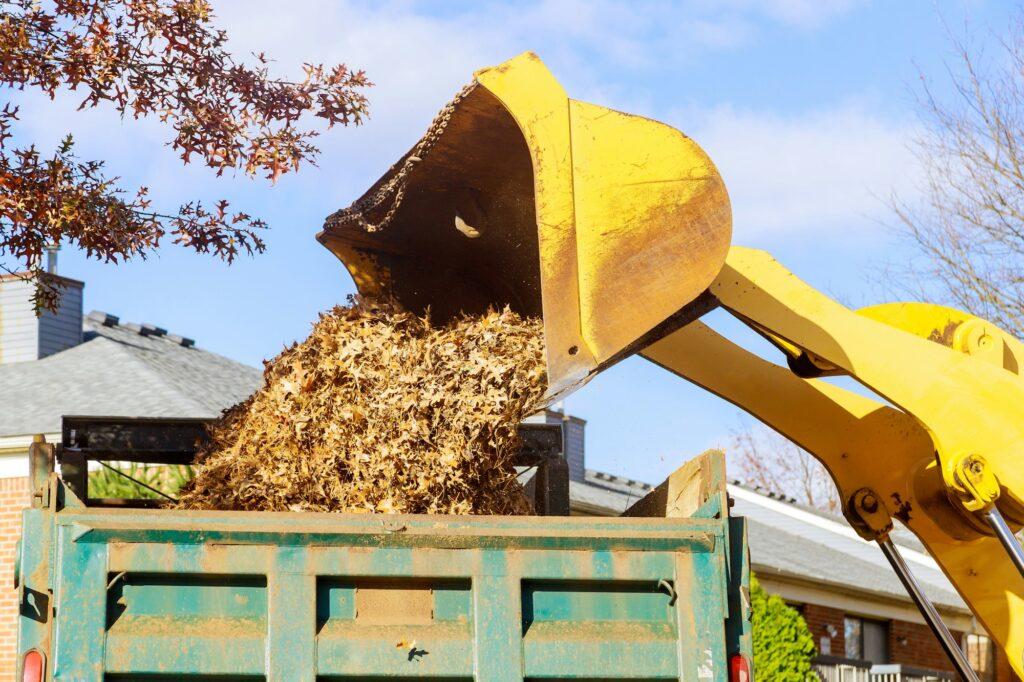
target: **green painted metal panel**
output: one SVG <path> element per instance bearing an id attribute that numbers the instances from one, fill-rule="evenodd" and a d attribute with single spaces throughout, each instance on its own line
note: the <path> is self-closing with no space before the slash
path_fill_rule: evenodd
<path id="1" fill-rule="evenodd" d="M 613 679 L 678 678 L 678 641 L 673 628 L 667 624 L 635 623 L 588 623 L 576 625 L 549 622 L 537 624 L 528 631 L 524 643 L 526 676 L 530 678 L 565 679 L 588 678 Z"/>
<path id="2" fill-rule="evenodd" d="M 258 675 L 263 673 L 268 621 L 267 579 L 263 576 L 192 574 L 119 573 L 111 574 L 106 585 L 106 636 L 104 670 L 110 673 L 153 674 L 187 674 L 198 670 L 208 674 L 241 674 Z"/>
<path id="3" fill-rule="evenodd" d="M 52 650 L 52 673 L 54 681 L 83 682 L 102 682 L 104 671 L 104 642 L 106 615 L 106 547 L 102 545 L 77 545 L 72 527 L 60 527 L 56 535 L 55 611 Z"/>
<path id="4" fill-rule="evenodd" d="M 610 678 L 675 677 L 678 671 L 676 609 L 669 593 L 654 580 L 626 581 L 525 581 L 522 587 L 522 601 L 525 672 L 528 677 L 587 678 L 602 676 Z"/>
<path id="5" fill-rule="evenodd" d="M 317 593 L 316 576 L 308 571 L 308 553 L 304 547 L 285 546 L 277 548 L 274 569 L 267 577 L 268 591 L 267 673 L 270 680 L 313 680 L 316 674 L 316 611 Z"/>
<path id="6" fill-rule="evenodd" d="M 207 620 L 201 624 L 163 619 L 158 622 L 129 619 L 126 630 L 108 634 L 102 663 L 105 672 L 137 675 L 160 674 L 183 676 L 200 673 L 207 675 L 263 675 L 265 668 L 265 636 L 250 622 L 240 619 L 226 619 L 221 622 Z"/>
<path id="7" fill-rule="evenodd" d="M 135 675 L 131 674 L 124 675 L 120 674 L 109 674 L 104 677 L 104 682 L 262 682 L 266 679 L 262 675 L 258 676 L 240 675 L 190 675 L 186 677 L 176 674 Z"/>
<path id="8" fill-rule="evenodd" d="M 23 549 L 21 574 L 54 591 L 53 645 L 41 635 L 50 624 L 21 619 L 19 649 L 38 642 L 53 661 L 54 680 L 126 682 L 185 680 L 189 682 L 406 680 L 520 682 L 525 679 L 726 680 L 726 654 L 749 651 L 749 628 L 725 593 L 747 584 L 746 556 L 740 527 L 727 528 L 728 518 L 656 519 L 381 517 L 308 514 L 209 513 L 69 507 L 60 511 L 37 509 L 25 515 L 25 527 L 39 538 L 56 537 L 53 550 L 41 543 Z"/>
<path id="9" fill-rule="evenodd" d="M 53 536 L 52 516 L 41 509 L 33 508 L 22 512 L 22 537 L 15 560 L 16 566 L 19 619 L 17 651 L 23 653 L 33 649 L 48 653 L 50 649 L 50 638 L 53 608 L 52 588 L 53 582 L 51 572 L 53 564 L 52 560 Z"/>
<path id="10" fill-rule="evenodd" d="M 704 682 L 728 682 L 725 636 L 725 622 L 726 614 L 723 604 L 723 587 L 726 583 L 721 555 L 697 554 L 676 554 L 677 571 L 674 586 L 678 596 L 677 602 L 688 606 L 677 609 L 679 636 L 685 646 L 679 647 L 679 668 L 682 679 Z"/>
<path id="11" fill-rule="evenodd" d="M 351 579 L 340 579 L 328 578 L 319 580 L 317 586 L 317 629 L 318 633 L 328 622 L 343 620 L 353 620 L 355 616 L 355 582 Z"/>
<path id="12" fill-rule="evenodd" d="M 669 604 L 671 597 L 653 581 L 641 582 L 620 581 L 616 582 L 600 581 L 588 582 L 566 581 L 530 581 L 523 584 L 522 595 L 524 627 L 534 622 L 553 621 L 582 622 L 601 621 L 673 623 L 674 617 L 674 607 Z"/>
<path id="13" fill-rule="evenodd" d="M 729 518 L 729 573 L 728 600 L 729 615 L 726 623 L 728 650 L 729 655 L 747 655 L 751 667 L 753 663 L 751 656 L 752 646 L 752 610 L 750 598 L 750 575 L 749 556 L 747 552 L 747 530 L 746 519 L 741 517 Z"/>
<path id="14" fill-rule="evenodd" d="M 497 550 L 482 550 L 479 562 L 479 572 L 474 577 L 474 630 L 475 650 L 474 671 L 476 680 L 487 680 L 495 682 L 520 682 L 524 673 L 521 628 L 522 617 L 519 593 L 521 578 L 517 575 L 508 552 Z"/>
<path id="15" fill-rule="evenodd" d="M 446 622 L 432 625 L 373 625 L 359 626 L 354 623 L 340 624 L 323 629 L 317 639 L 318 660 L 317 664 L 320 675 L 374 675 L 390 677 L 473 677 L 473 633 L 468 623 Z"/>
<path id="16" fill-rule="evenodd" d="M 107 585 L 107 630 L 124 628 L 122 619 L 164 618 L 201 623 L 204 618 L 225 619 L 250 619 L 258 622 L 259 630 L 264 631 L 267 611 L 266 577 L 227 575 L 187 574 L 117 573 L 109 577 Z"/>

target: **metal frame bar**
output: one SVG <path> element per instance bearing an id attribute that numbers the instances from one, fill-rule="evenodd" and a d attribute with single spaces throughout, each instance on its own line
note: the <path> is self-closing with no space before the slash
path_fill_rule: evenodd
<path id="1" fill-rule="evenodd" d="M 983 512 L 982 516 L 991 527 L 1020 573 L 1024 578 L 1024 551 L 1003 517 L 997 508 L 993 505 L 988 511 Z"/>
<path id="2" fill-rule="evenodd" d="M 88 493 L 88 462 L 94 461 L 145 487 L 149 487 L 107 464 L 103 460 L 151 464 L 193 465 L 198 447 L 206 437 L 206 427 L 211 420 L 195 419 L 65 416 L 62 425 L 62 443 L 57 449 L 56 456 L 61 466 L 62 478 L 73 493 L 88 506 L 115 507 L 151 507 L 161 505 L 160 501 L 125 498 L 89 498 Z M 570 512 L 568 464 L 564 455 L 564 432 L 561 424 L 520 424 L 519 431 L 522 446 L 514 461 L 517 466 L 537 467 L 535 483 L 535 505 L 537 513 L 544 516 L 567 516 Z"/>
<path id="3" fill-rule="evenodd" d="M 880 548 L 901 581 L 960 676 L 967 682 L 981 682 L 934 606 L 913 575 L 899 551 L 888 536 L 877 540 Z"/>

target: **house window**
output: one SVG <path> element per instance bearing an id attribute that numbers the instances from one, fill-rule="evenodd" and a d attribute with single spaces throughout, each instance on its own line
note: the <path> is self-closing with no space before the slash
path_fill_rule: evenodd
<path id="1" fill-rule="evenodd" d="M 860 618 L 845 617 L 844 623 L 845 657 L 852 659 L 863 659 L 863 650 L 862 629 L 863 622 Z"/>
<path id="2" fill-rule="evenodd" d="M 983 682 L 990 682 L 995 679 L 994 674 L 994 649 L 991 641 L 987 636 L 978 634 L 964 634 L 963 645 L 964 652 L 970 664 Z"/>
<path id="3" fill-rule="evenodd" d="M 888 623 L 884 622 L 847 616 L 844 621 L 845 656 L 849 658 L 869 661 L 874 664 L 883 664 L 889 662 L 888 644 Z"/>

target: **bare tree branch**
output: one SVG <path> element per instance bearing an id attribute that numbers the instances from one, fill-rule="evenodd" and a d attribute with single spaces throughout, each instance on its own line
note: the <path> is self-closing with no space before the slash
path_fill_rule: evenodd
<path id="1" fill-rule="evenodd" d="M 807 452 L 784 437 L 762 425 L 745 425 L 732 433 L 729 454 L 734 469 L 745 483 L 796 498 L 801 503 L 832 514 L 840 514 L 841 506 L 836 486 L 827 471 L 820 462 Z"/>
<path id="2" fill-rule="evenodd" d="M 1024 26 L 1021 15 L 998 42 L 996 59 L 988 60 L 981 50 L 952 38 L 957 61 L 946 70 L 953 96 L 942 100 L 923 75 L 917 104 L 923 131 L 912 143 L 924 174 L 921 200 L 910 202 L 896 195 L 889 200 L 899 222 L 897 230 L 918 256 L 889 273 L 902 292 L 915 294 L 934 286 L 950 304 L 991 321 L 1019 337 L 1024 337 Z"/>

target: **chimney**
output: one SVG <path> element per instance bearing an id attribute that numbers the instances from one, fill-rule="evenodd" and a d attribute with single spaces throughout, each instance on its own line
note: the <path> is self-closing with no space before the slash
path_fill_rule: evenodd
<path id="1" fill-rule="evenodd" d="M 55 244 L 46 246 L 47 258 L 47 265 L 46 269 L 49 274 L 56 275 L 57 273 L 58 255 L 59 247 Z"/>
<path id="2" fill-rule="evenodd" d="M 30 273 L 0 274 L 0 365 L 37 360 L 82 343 L 82 296 L 84 283 L 53 274 L 49 276 L 58 278 L 63 285 L 60 306 L 56 313 L 45 311 L 37 318 L 32 301 L 35 284 Z M 56 271 L 56 254 L 52 252 L 48 265 Z"/>
<path id="3" fill-rule="evenodd" d="M 524 422 L 531 423 L 561 424 L 563 428 L 563 450 L 569 469 L 570 480 L 585 481 L 585 432 L 586 420 L 564 413 L 564 400 L 558 403 L 559 411 L 549 409 L 529 417 Z"/>

